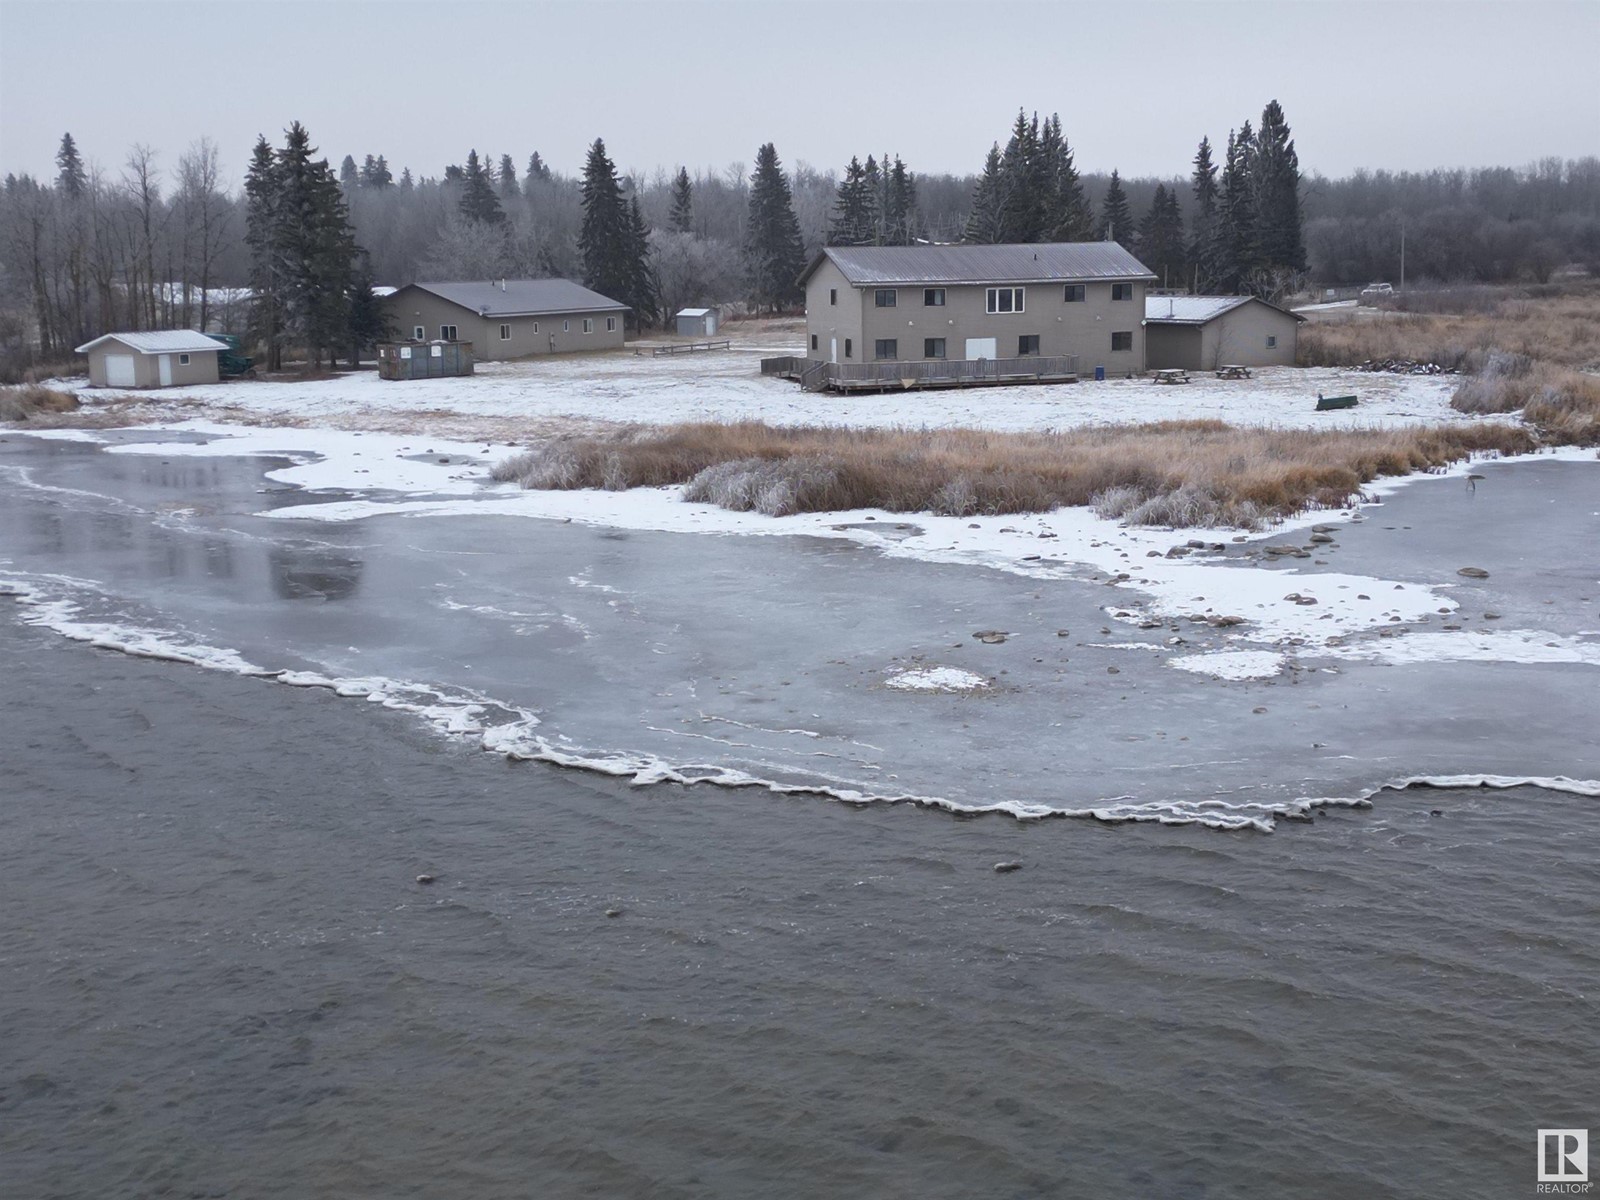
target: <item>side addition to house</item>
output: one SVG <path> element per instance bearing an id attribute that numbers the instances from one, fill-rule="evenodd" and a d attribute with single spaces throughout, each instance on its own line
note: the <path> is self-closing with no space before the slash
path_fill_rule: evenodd
<path id="1" fill-rule="evenodd" d="M 1146 299 L 1144 309 L 1148 366 L 1152 369 L 1214 370 L 1226 365 L 1254 366 L 1293 365 L 1296 360 L 1298 326 L 1304 318 L 1255 297 L 1227 296 L 1151 296 Z"/>

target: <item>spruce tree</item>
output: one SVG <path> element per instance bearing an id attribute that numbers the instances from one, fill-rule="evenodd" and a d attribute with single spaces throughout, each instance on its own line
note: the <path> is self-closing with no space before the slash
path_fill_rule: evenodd
<path id="1" fill-rule="evenodd" d="M 670 226 L 674 231 L 687 234 L 693 232 L 693 192 L 691 180 L 686 167 L 681 167 L 673 180 L 670 219 Z"/>
<path id="2" fill-rule="evenodd" d="M 253 295 L 252 316 L 257 335 L 266 347 L 268 370 L 281 368 L 282 288 L 283 261 L 278 242 L 279 228 L 278 210 L 280 195 L 276 155 L 263 134 L 254 147 L 244 186 L 246 201 L 246 244 L 249 250 L 249 281 Z"/>
<path id="3" fill-rule="evenodd" d="M 1002 210 L 1004 180 L 1002 172 L 1002 157 L 998 143 L 993 143 L 986 157 L 983 169 L 975 186 L 963 240 L 970 243 L 983 244 L 996 244 L 1000 242 L 1003 227 Z"/>
<path id="4" fill-rule="evenodd" d="M 915 180 L 897 154 L 885 180 L 884 227 L 883 244 L 897 246 L 912 245 L 916 236 L 916 211 Z"/>
<path id="5" fill-rule="evenodd" d="M 64 133 L 56 157 L 58 172 L 56 183 L 61 194 L 72 200 L 80 199 L 87 190 L 87 174 L 71 133 Z"/>
<path id="6" fill-rule="evenodd" d="M 551 178 L 551 172 L 538 153 L 534 152 L 530 157 L 527 169 L 526 178 L 526 183 L 549 182 Z"/>
<path id="7" fill-rule="evenodd" d="M 797 279 L 805 266 L 804 248 L 793 206 L 790 186 L 782 171 L 774 144 L 768 143 L 759 148 L 751 182 L 746 249 L 752 296 L 756 304 L 776 310 L 798 304 L 803 297 Z"/>
<path id="8" fill-rule="evenodd" d="M 361 354 L 372 350 L 378 342 L 388 340 L 394 336 L 394 329 L 382 300 L 373 291 L 374 282 L 369 256 L 364 250 L 356 256 L 347 297 L 347 342 L 352 368 L 359 366 Z"/>
<path id="9" fill-rule="evenodd" d="M 627 293 L 621 299 L 630 306 L 638 329 L 653 326 L 658 322 L 660 314 L 660 288 L 650 260 L 649 231 L 643 216 L 639 198 L 635 192 L 629 206 L 625 254 L 629 280 Z"/>
<path id="10" fill-rule="evenodd" d="M 498 179 L 500 192 L 507 197 L 518 196 L 520 192 L 517 169 L 510 154 L 503 154 L 500 160 L 499 173 Z"/>
<path id="11" fill-rule="evenodd" d="M 308 369 L 319 364 L 322 350 L 344 344 L 348 328 L 348 290 L 357 249 L 349 223 L 345 196 L 326 159 L 317 160 L 306 129 L 295 121 L 287 132 L 285 147 L 275 153 L 276 202 L 272 238 L 281 267 L 279 280 L 285 328 L 305 344 Z"/>
<path id="12" fill-rule="evenodd" d="M 1163 287 L 1181 286 L 1184 277 L 1185 263 L 1183 220 L 1175 191 L 1169 192 L 1164 183 L 1158 185 L 1150 208 L 1140 224 L 1137 250 L 1140 260 L 1158 276 Z"/>
<path id="13" fill-rule="evenodd" d="M 1000 241 L 1006 243 L 1028 243 L 1040 241 L 1045 231 L 1047 198 L 1043 184 L 1046 172 L 1040 158 L 1040 132 L 1037 114 L 1030 121 L 1020 109 L 1009 140 L 1001 156 L 1000 169 L 1003 182 L 1000 207 L 1001 218 Z"/>
<path id="14" fill-rule="evenodd" d="M 359 174 L 357 166 L 352 155 L 347 154 L 342 161 L 340 169 L 339 182 L 347 191 L 352 190 L 359 185 Z"/>
<path id="15" fill-rule="evenodd" d="M 381 153 L 377 158 L 372 176 L 369 182 L 370 186 L 381 189 L 389 187 L 395 182 L 385 158 Z"/>
<path id="16" fill-rule="evenodd" d="M 1195 203 L 1194 230 L 1189 246 L 1188 259 L 1191 269 L 1190 277 L 1199 292 L 1208 292 L 1214 289 L 1221 274 L 1219 244 L 1218 187 L 1209 139 L 1203 136 L 1193 160 L 1194 169 L 1191 180 L 1191 188 Z"/>
<path id="17" fill-rule="evenodd" d="M 1306 266 L 1299 193 L 1300 177 L 1297 155 L 1282 108 L 1275 99 L 1268 103 L 1261 116 L 1261 124 L 1254 141 L 1249 173 L 1254 203 L 1256 241 L 1255 246 L 1260 268 L 1279 273 L 1303 272 Z"/>
<path id="18" fill-rule="evenodd" d="M 400 189 L 404 191 L 411 191 L 414 186 L 413 176 L 408 167 L 403 167 L 399 183 Z"/>
<path id="19" fill-rule="evenodd" d="M 1237 133 L 1230 133 L 1222 174 L 1219 198 L 1219 265 L 1218 290 L 1236 295 L 1243 289 L 1258 265 L 1254 194 L 1249 169 L 1254 140 L 1250 124 L 1247 120 Z"/>
<path id="20" fill-rule="evenodd" d="M 861 175 L 861 193 L 864 204 L 863 219 L 863 239 L 859 244 L 880 246 L 883 242 L 883 214 L 884 184 L 883 173 L 877 160 L 870 153 Z"/>
<path id="21" fill-rule="evenodd" d="M 1097 235 L 1100 240 L 1116 241 L 1124 245 L 1132 244 L 1134 234 L 1130 206 L 1125 192 L 1121 184 L 1118 171 L 1113 169 L 1107 191 L 1103 201 Z"/>
<path id="22" fill-rule="evenodd" d="M 827 244 L 833 246 L 854 246 L 871 244 L 871 207 L 867 192 L 865 169 L 856 156 L 852 157 L 836 190 L 834 207 L 827 235 Z"/>
<path id="23" fill-rule="evenodd" d="M 1072 242 L 1091 240 L 1093 233 L 1093 220 L 1074 161 L 1073 153 L 1064 135 L 1058 114 L 1052 114 L 1043 127 L 1040 138 L 1041 158 L 1046 167 L 1046 182 L 1048 197 L 1044 235 L 1051 241 Z"/>
<path id="24" fill-rule="evenodd" d="M 631 220 L 613 162 L 607 155 L 603 141 L 597 138 L 589 149 L 580 191 L 583 214 L 578 244 L 582 256 L 584 285 L 623 304 L 634 285 L 634 269 L 629 260 L 628 250 L 632 234 Z"/>
<path id="25" fill-rule="evenodd" d="M 504 221 L 504 213 L 486 170 L 480 161 L 474 148 L 469 153 L 463 174 L 464 188 L 458 202 L 459 210 L 463 216 L 472 221 L 491 224 L 498 224 Z"/>

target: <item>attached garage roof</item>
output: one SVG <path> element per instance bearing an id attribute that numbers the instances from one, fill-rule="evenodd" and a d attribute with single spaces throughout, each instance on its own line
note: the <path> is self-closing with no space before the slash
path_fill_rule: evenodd
<path id="1" fill-rule="evenodd" d="M 410 285 L 487 318 L 590 312 L 620 312 L 628 309 L 625 305 L 566 279 L 445 282 L 414 283 Z"/>
<path id="2" fill-rule="evenodd" d="M 1145 319 L 1147 323 L 1166 325 L 1202 325 L 1226 313 L 1251 303 L 1258 303 L 1299 321 L 1305 319 L 1256 297 L 1242 296 L 1147 296 L 1145 302 Z"/>
<path id="3" fill-rule="evenodd" d="M 825 259 L 831 261 L 853 285 L 889 284 L 970 285 L 1043 283 L 1092 280 L 1152 280 L 1157 277 L 1128 251 L 1115 242 L 1084 242 L 992 245 L 938 245 L 895 247 L 830 247 L 819 253 L 800 278 L 802 285 Z"/>
<path id="4" fill-rule="evenodd" d="M 177 330 L 106 334 L 76 348 L 75 353 L 85 353 L 109 341 L 115 341 L 141 353 L 183 353 L 226 350 L 230 347 L 223 342 L 192 330 Z"/>

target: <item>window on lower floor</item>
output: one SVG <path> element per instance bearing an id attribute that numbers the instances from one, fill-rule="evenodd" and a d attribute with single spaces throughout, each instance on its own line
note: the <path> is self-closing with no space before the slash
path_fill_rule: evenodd
<path id="1" fill-rule="evenodd" d="M 814 351 L 818 350 L 819 346 L 819 340 L 818 335 L 812 334 L 810 338 L 810 348 Z"/>
<path id="2" fill-rule="evenodd" d="M 184 353 L 179 354 L 179 365 L 190 365 L 191 359 L 190 354 Z M 1271 340 L 1269 338 L 1269 345 L 1271 344 Z"/>
<path id="3" fill-rule="evenodd" d="M 875 294 L 875 306 L 880 308 L 897 307 L 897 289 L 876 289 Z"/>
<path id="4" fill-rule="evenodd" d="M 500 330 L 500 340 L 511 340 L 511 324 L 501 324 L 499 328 Z"/>
<path id="5" fill-rule="evenodd" d="M 946 290 L 941 288 L 924 289 L 924 305 L 931 307 L 943 307 L 946 303 Z"/>
<path id="6" fill-rule="evenodd" d="M 845 349 L 844 352 L 847 359 L 852 357 L 852 339 L 846 337 L 844 345 Z"/>
<path id="7" fill-rule="evenodd" d="M 608 316 L 606 319 L 606 332 L 615 332 L 617 327 L 616 322 L 617 318 L 613 316 Z"/>
<path id="8" fill-rule="evenodd" d="M 947 358 L 946 349 L 946 338 L 929 338 L 924 340 L 924 357 L 930 359 L 943 359 Z"/>
<path id="9" fill-rule="evenodd" d="M 1116 351 L 1131 351 L 1133 347 L 1133 335 L 1131 331 L 1117 331 L 1112 333 L 1112 343 L 1111 350 Z"/>
<path id="10" fill-rule="evenodd" d="M 422 341 L 426 339 L 425 327 L 421 325 L 415 325 L 413 331 L 413 340 Z"/>
<path id="11" fill-rule="evenodd" d="M 986 310 L 989 314 L 1020 312 L 1025 311 L 1025 287 L 1006 288 L 989 288 L 986 292 Z"/>
<path id="12" fill-rule="evenodd" d="M 1276 348 L 1277 344 L 1277 339 L 1275 335 L 1268 335 L 1266 339 L 1266 344 L 1267 348 Z"/>
<path id="13" fill-rule="evenodd" d="M 898 358 L 897 347 L 897 339 L 876 339 L 875 344 L 875 358 L 881 360 L 891 360 Z"/>
<path id="14" fill-rule="evenodd" d="M 532 333 L 537 334 L 539 333 L 539 323 L 535 321 L 532 325 Z"/>
<path id="15" fill-rule="evenodd" d="M 440 325 L 440 339 L 446 341 L 453 341 L 457 340 L 457 327 L 454 325 Z"/>
<path id="16" fill-rule="evenodd" d="M 584 318 L 582 322 L 582 333 L 587 334 L 592 333 L 593 329 L 593 319 Z"/>
<path id="17" fill-rule="evenodd" d="M 1018 357 L 1038 356 L 1040 348 L 1040 335 L 1020 335 L 1018 341 Z"/>
<path id="18" fill-rule="evenodd" d="M 837 305 L 837 289 L 829 289 L 829 305 Z"/>
<path id="19" fill-rule="evenodd" d="M 1131 283 L 1113 283 L 1112 288 L 1112 301 L 1132 301 L 1134 288 Z"/>
<path id="20" fill-rule="evenodd" d="M 1067 284 L 1064 290 L 1064 302 L 1084 302 L 1086 298 L 1086 286 L 1081 284 Z"/>

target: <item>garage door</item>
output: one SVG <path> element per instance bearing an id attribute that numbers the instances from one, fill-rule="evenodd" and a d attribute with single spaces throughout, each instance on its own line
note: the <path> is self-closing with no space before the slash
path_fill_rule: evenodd
<path id="1" fill-rule="evenodd" d="M 108 386 L 136 387 L 135 357 L 130 354 L 108 354 L 106 358 L 106 378 Z"/>

